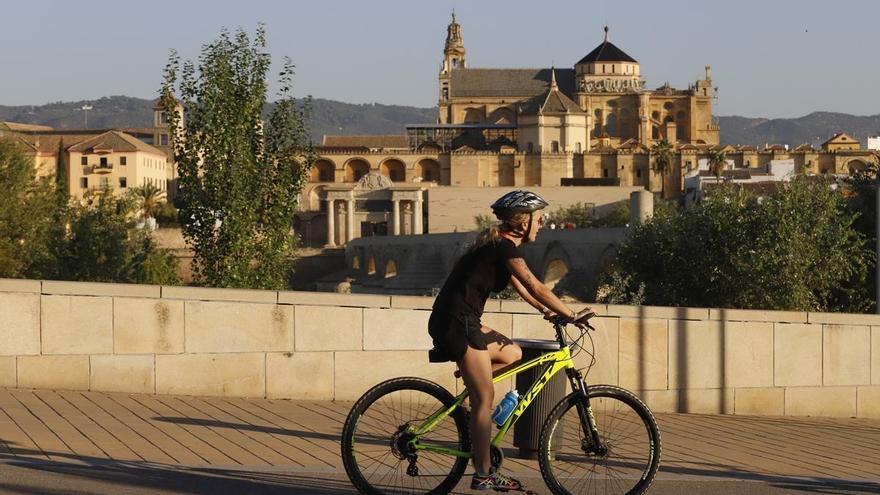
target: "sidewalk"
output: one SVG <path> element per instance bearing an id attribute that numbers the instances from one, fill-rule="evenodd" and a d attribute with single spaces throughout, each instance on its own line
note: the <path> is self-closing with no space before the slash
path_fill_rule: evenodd
<path id="1" fill-rule="evenodd" d="M 351 403 L 189 397 L 19 390 L 0 390 L 0 465 L 17 467 L 82 480 L 98 480 L 116 485 L 116 493 L 149 493 L 153 482 L 173 472 L 178 493 L 291 493 L 354 493 L 345 477 L 339 454 L 339 433 Z M 658 414 L 663 443 L 661 472 L 656 479 L 670 481 L 751 480 L 781 487 L 815 490 L 834 483 L 844 492 L 880 490 L 880 425 L 879 420 Z M 505 469 L 530 479 L 529 487 L 542 494 L 543 488 L 536 462 L 513 459 L 516 450 L 509 450 Z M 0 471 L 0 493 L 57 493 L 53 491 L 17 488 L 13 479 Z"/>

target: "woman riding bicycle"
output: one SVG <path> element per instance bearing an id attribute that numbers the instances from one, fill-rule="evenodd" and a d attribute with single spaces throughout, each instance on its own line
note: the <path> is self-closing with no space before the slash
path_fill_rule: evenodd
<path id="1" fill-rule="evenodd" d="M 521 244 L 534 241 L 543 223 L 543 209 L 549 204 L 537 194 L 519 190 L 505 194 L 491 206 L 500 223 L 481 232 L 472 246 L 457 262 L 436 299 L 429 322 L 429 331 L 434 343 L 434 357 L 457 363 L 464 383 L 469 392 L 471 405 L 470 428 L 475 472 L 470 488 L 477 490 L 498 489 L 517 490 L 523 487 L 519 481 L 492 470 L 490 457 L 491 411 L 494 400 L 493 374 L 503 370 L 521 359 L 521 349 L 513 341 L 496 331 L 482 325 L 480 319 L 490 292 L 501 292 L 510 282 L 522 298 L 550 319 L 557 314 L 567 316 L 571 322 L 580 322 L 587 316 L 593 316 L 590 307 L 577 313 L 570 309 L 530 272 L 519 250 Z"/>

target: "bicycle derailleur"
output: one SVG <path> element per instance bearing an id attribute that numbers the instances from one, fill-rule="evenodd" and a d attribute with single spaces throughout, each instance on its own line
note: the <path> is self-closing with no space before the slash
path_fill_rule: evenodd
<path id="1" fill-rule="evenodd" d="M 408 460 L 408 465 L 406 471 L 407 476 L 415 477 L 419 475 L 419 470 L 417 464 L 418 455 L 411 441 L 415 438 L 415 435 L 409 431 L 409 424 L 405 424 L 400 426 L 396 432 L 392 436 L 390 443 L 392 453 L 398 460 Z"/>

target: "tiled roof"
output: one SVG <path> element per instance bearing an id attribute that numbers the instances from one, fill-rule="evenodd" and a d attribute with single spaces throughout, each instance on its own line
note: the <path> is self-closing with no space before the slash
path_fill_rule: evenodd
<path id="1" fill-rule="evenodd" d="M 406 135 L 324 135 L 321 146 L 327 148 L 408 148 L 409 144 Z"/>
<path id="2" fill-rule="evenodd" d="M 822 146 L 833 143 L 843 142 L 847 142 L 852 143 L 857 142 L 857 140 L 851 136 L 847 134 L 842 132 L 834 135 L 829 139 L 826 142 L 822 143 Z"/>
<path id="3" fill-rule="evenodd" d="M 109 148 L 116 152 L 129 152 L 138 151 L 149 152 L 165 156 L 167 154 L 163 151 L 158 149 L 134 137 L 119 131 L 108 131 L 104 133 L 70 147 L 67 151 L 74 152 L 88 152 L 96 149 L 105 148 Z"/>
<path id="4" fill-rule="evenodd" d="M 522 109 L 523 113 L 532 115 L 540 113 L 541 114 L 584 114 L 583 110 L 572 100 L 555 87 L 551 87 L 551 89 L 527 102 Z"/>
<path id="5" fill-rule="evenodd" d="M 481 68 L 477 69 L 458 68 L 451 71 L 451 97 L 532 97 L 540 95 L 549 89 L 551 77 L 551 68 L 503 69 Z M 575 91 L 575 74 L 574 69 L 556 69 L 556 78 L 560 90 L 567 95 L 573 95 Z"/>
<path id="6" fill-rule="evenodd" d="M 11 131 L 17 132 L 34 131 L 50 131 L 54 129 L 49 126 L 4 121 L 0 123 L 0 129 L 5 129 Z"/>
<path id="7" fill-rule="evenodd" d="M 605 41 L 580 60 L 576 65 L 599 62 L 628 62 L 637 63 L 637 61 L 628 55 L 615 45 L 606 39 Z"/>

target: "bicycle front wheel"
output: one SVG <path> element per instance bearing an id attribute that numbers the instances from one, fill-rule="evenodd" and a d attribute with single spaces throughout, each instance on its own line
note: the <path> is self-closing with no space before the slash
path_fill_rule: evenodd
<path id="1" fill-rule="evenodd" d="M 413 450 L 408 447 L 408 427 L 418 425 L 438 410 L 452 406 L 456 400 L 449 392 L 435 383 L 417 378 L 396 378 L 377 385 L 364 394 L 354 405 L 345 422 L 341 442 L 343 463 L 350 480 L 360 493 L 367 495 L 413 494 L 448 494 L 460 480 L 467 466 L 468 458 L 425 450 Z M 432 430 L 421 437 L 421 442 L 469 453 L 470 447 L 466 414 L 459 408 Z"/>
<path id="2" fill-rule="evenodd" d="M 661 448 L 659 429 L 651 412 L 637 396 L 622 388 L 605 385 L 588 387 L 589 402 L 600 439 L 600 446 L 593 445 L 588 432 L 584 429 L 579 410 L 586 411 L 586 400 L 575 392 L 561 401 L 553 410 L 543 426 L 541 437 L 540 468 L 545 481 L 555 495 L 602 494 L 642 494 L 648 489 L 659 467 Z M 558 429 L 560 434 L 553 436 Z"/>

